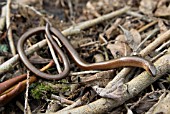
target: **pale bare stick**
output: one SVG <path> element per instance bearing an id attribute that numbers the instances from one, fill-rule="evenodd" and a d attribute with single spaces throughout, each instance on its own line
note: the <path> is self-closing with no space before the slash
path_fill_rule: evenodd
<path id="1" fill-rule="evenodd" d="M 7 10 L 6 6 L 6 5 L 2 7 L 1 10 L 0 24 L 0 31 L 2 31 L 4 29 L 6 21 L 6 8 Z"/>
<path id="2" fill-rule="evenodd" d="M 56 68 L 59 74 L 60 73 L 62 72 L 61 67 L 58 60 L 54 50 L 52 46 L 52 45 L 48 39 L 46 35 L 45 36 L 45 37 L 47 41 L 48 46 L 50 50 L 52 57 L 56 65 Z"/>
<path id="3" fill-rule="evenodd" d="M 61 103 L 64 104 L 68 104 L 69 105 L 75 103 L 75 102 L 62 97 L 52 94 L 51 97 L 52 99 L 56 99 L 57 100 Z"/>
<path id="4" fill-rule="evenodd" d="M 11 22 L 10 24 L 10 10 L 11 0 L 7 0 L 7 5 L 6 9 L 7 7 L 6 12 L 7 10 L 6 19 L 6 26 L 8 30 L 8 33 L 7 34 L 10 47 L 11 51 L 14 57 L 15 53 L 16 55 L 16 50 L 13 39 L 12 34 L 12 30 L 10 26 Z"/>
<path id="5" fill-rule="evenodd" d="M 67 36 L 71 34 L 71 35 L 74 34 L 80 33 L 81 30 L 85 29 L 100 23 L 107 20 L 112 18 L 116 16 L 118 16 L 122 14 L 127 12 L 130 8 L 131 7 L 126 6 L 128 7 L 125 7 L 116 11 L 114 11 L 108 14 L 102 15 L 102 16 L 95 19 L 90 20 L 80 23 L 79 23 L 75 26 L 71 26 L 71 27 L 61 32 L 65 35 L 66 36 Z"/>
<path id="6" fill-rule="evenodd" d="M 30 73 L 31 72 L 27 70 L 27 75 L 26 86 L 25 99 L 24 113 L 25 114 L 31 114 L 31 110 L 28 102 L 28 94 L 30 83 L 29 85 L 30 81 L 29 83 Z"/>
<path id="7" fill-rule="evenodd" d="M 155 50 L 159 45 L 163 44 L 166 40 L 170 40 L 170 30 L 166 31 L 166 32 L 162 34 L 151 43 L 145 48 L 140 52 L 141 56 L 145 56 L 149 54 L 151 52 Z"/>

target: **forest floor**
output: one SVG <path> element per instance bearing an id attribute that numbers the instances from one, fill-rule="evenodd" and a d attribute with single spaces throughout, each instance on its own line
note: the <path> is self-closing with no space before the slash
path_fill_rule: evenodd
<path id="1" fill-rule="evenodd" d="M 0 114 L 45 113 L 57 114 L 74 113 L 86 114 L 93 113 L 103 113 L 120 114 L 124 113 L 131 114 L 141 114 L 145 113 L 150 114 L 166 114 L 170 113 L 169 100 L 170 77 L 168 73 L 170 70 L 170 20 L 170 1 L 166 0 L 18 0 L 12 1 L 9 0 L 0 2 L 1 13 L 0 24 Z M 59 54 L 51 49 L 55 48 L 50 40 L 47 44 L 48 34 L 44 29 L 37 33 L 28 36 L 29 40 L 24 41 L 25 45 L 21 46 L 20 39 L 27 35 L 30 30 L 36 31 L 36 27 L 47 27 L 47 23 L 50 24 L 49 30 L 51 34 L 51 27 L 58 29 L 65 37 L 77 52 L 68 52 L 67 45 L 60 39 L 58 35 L 53 34 L 51 35 L 57 43 L 64 54 L 66 58 L 69 69 L 64 78 L 58 79 L 45 78 L 37 76 L 25 66 L 26 63 L 22 59 L 19 48 L 25 48 L 22 50 L 27 50 L 28 60 L 38 69 L 44 68 L 44 72 L 48 74 L 60 74 L 63 70 L 65 66 L 64 60 L 61 56 L 52 57 L 53 54 Z M 78 64 L 76 64 L 77 59 L 72 59 L 77 55 L 92 66 L 84 69 Z M 125 56 L 129 56 L 122 59 L 120 59 Z M 59 62 L 58 65 L 53 64 Z M 111 61 L 115 59 L 118 61 Z M 97 65 L 91 63 L 101 64 Z M 57 58 L 55 61 L 53 58 Z"/>

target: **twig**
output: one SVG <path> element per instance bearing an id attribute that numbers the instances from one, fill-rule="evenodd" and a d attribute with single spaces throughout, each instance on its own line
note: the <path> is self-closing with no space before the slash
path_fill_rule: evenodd
<path id="1" fill-rule="evenodd" d="M 56 65 L 56 70 L 57 68 L 59 74 L 60 73 L 62 72 L 61 67 L 57 59 L 56 55 L 52 46 L 46 35 L 45 36 L 45 37 L 47 41 L 48 46 L 50 50 L 52 57 Z"/>
<path id="2" fill-rule="evenodd" d="M 158 52 L 167 46 L 170 45 L 170 40 L 168 41 L 160 46 L 160 47 L 155 50 L 155 52 Z"/>
<path id="3" fill-rule="evenodd" d="M 12 34 L 12 30 L 10 26 L 10 10 L 11 0 L 7 0 L 7 8 L 6 6 L 7 10 L 6 21 L 6 26 L 8 30 L 8 34 L 6 35 L 8 35 L 8 39 L 11 51 L 13 55 L 13 57 L 16 53 L 16 51 L 13 39 Z"/>
<path id="4" fill-rule="evenodd" d="M 161 52 L 151 59 L 151 61 L 155 61 L 156 60 L 160 57 L 164 55 L 168 50 L 166 48 L 165 50 Z"/>
<path id="5" fill-rule="evenodd" d="M 109 56 L 106 48 L 104 46 L 103 49 L 106 62 L 108 59 L 109 61 Z"/>
<path id="6" fill-rule="evenodd" d="M 142 32 L 143 31 L 156 24 L 158 21 L 156 20 L 157 21 L 152 21 L 152 22 L 144 26 L 138 30 L 138 32 Z"/>
<path id="7" fill-rule="evenodd" d="M 142 45 L 149 39 L 155 35 L 159 30 L 158 28 L 157 28 L 153 30 L 152 33 L 147 36 L 137 47 L 135 51 L 137 52 Z"/>
<path id="8" fill-rule="evenodd" d="M 28 98 L 29 84 L 30 83 L 29 80 L 30 75 L 30 71 L 27 71 L 27 75 L 26 86 L 25 99 L 25 105 L 24 110 L 24 114 L 31 114 L 30 108 L 29 107 Z"/>
<path id="9" fill-rule="evenodd" d="M 137 17 L 147 22 L 151 22 L 153 20 L 151 19 L 150 19 L 144 15 L 140 14 L 136 12 L 130 11 L 128 11 L 127 14 L 132 16 Z"/>
<path id="10" fill-rule="evenodd" d="M 66 1 L 68 2 L 69 11 L 71 19 L 73 19 L 74 16 L 73 9 L 72 1 L 70 0 Z"/>
<path id="11" fill-rule="evenodd" d="M 76 101 L 76 102 L 69 106 L 59 111 L 63 112 L 62 111 L 71 109 L 75 107 L 82 106 L 80 105 L 84 104 L 84 100 L 86 100 L 88 95 L 89 95 L 89 92 L 86 92 L 88 93 L 84 93 L 86 94 L 81 98 Z"/>
<path id="12" fill-rule="evenodd" d="M 5 15 L 6 17 L 6 8 L 7 10 L 6 6 L 3 6 L 1 10 L 0 24 L 0 31 L 2 31 L 3 30 L 5 26 L 6 19 Z"/>
<path id="13" fill-rule="evenodd" d="M 2 93 L 14 85 L 23 80 L 26 78 L 26 74 L 25 74 L 18 76 L 5 81 L 1 83 L 0 84 L 0 95 L 4 95 Z"/>
<path id="14" fill-rule="evenodd" d="M 112 81 L 109 82 L 105 88 L 111 88 L 113 84 L 120 80 L 121 79 L 127 76 L 127 75 L 131 70 L 131 68 L 123 68 L 115 77 Z"/>
<path id="15" fill-rule="evenodd" d="M 16 106 L 17 104 L 18 108 L 24 112 L 24 106 L 18 101 L 16 101 Z"/>
<path id="16" fill-rule="evenodd" d="M 74 103 L 74 101 L 69 100 L 59 96 L 52 94 L 51 97 L 52 99 L 56 99 L 57 100 L 61 103 L 64 104 L 68 104 L 69 105 Z"/>
<path id="17" fill-rule="evenodd" d="M 19 5 L 25 8 L 27 8 L 31 10 L 37 14 L 38 15 L 42 17 L 45 21 L 51 25 L 51 23 L 48 18 L 47 18 L 40 12 L 33 7 L 30 6 L 25 4 L 20 4 L 19 2 Z"/>
<path id="18" fill-rule="evenodd" d="M 97 44 L 100 42 L 98 41 L 93 41 L 88 43 L 82 44 L 81 43 L 80 48 L 92 45 Z"/>
<path id="19" fill-rule="evenodd" d="M 90 82 L 102 79 L 107 79 L 108 77 L 108 79 L 113 77 L 114 70 L 110 70 L 106 71 L 100 72 L 88 77 L 80 77 L 81 82 L 79 82 L 85 84 L 86 83 L 90 83 Z"/>
<path id="20" fill-rule="evenodd" d="M 91 71 L 87 71 L 75 72 L 71 72 L 69 75 L 71 76 L 78 75 L 91 74 L 97 73 L 102 71 L 93 70 Z"/>
<path id="21" fill-rule="evenodd" d="M 112 18 L 116 16 L 118 16 L 122 14 L 127 12 L 130 8 L 131 7 L 125 7 L 116 11 L 114 11 L 108 14 L 106 14 L 102 16 L 95 19 L 90 20 L 80 23 L 75 26 L 71 26 L 71 27 L 61 32 L 66 36 L 74 34 L 80 33 L 81 30 L 85 29 L 100 23 L 104 21 Z"/>
<path id="22" fill-rule="evenodd" d="M 155 49 L 156 47 L 160 45 L 167 40 L 170 40 L 170 30 L 166 31 L 166 32 L 162 34 L 151 43 L 145 48 L 140 52 L 141 56 L 145 56 Z"/>

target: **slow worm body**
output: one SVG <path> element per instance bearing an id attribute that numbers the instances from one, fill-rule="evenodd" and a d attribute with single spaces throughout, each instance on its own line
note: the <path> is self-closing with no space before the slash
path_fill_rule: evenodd
<path id="1" fill-rule="evenodd" d="M 128 67 L 126 66 L 139 67 L 145 69 L 148 73 L 154 76 L 156 75 L 156 69 L 154 65 L 150 62 L 140 57 L 136 57 L 132 56 L 128 57 L 123 57 L 107 61 L 103 62 L 95 63 L 87 63 L 81 58 L 77 52 L 69 42 L 63 35 L 61 32 L 56 29 L 52 27 L 50 27 L 49 28 L 48 23 L 46 27 L 39 27 L 32 29 L 28 31 L 22 35 L 18 42 L 17 48 L 21 59 L 28 69 L 34 73 L 38 76 L 39 76 L 46 79 L 53 79 L 58 80 L 63 78 L 67 76 L 69 72 L 69 63 L 67 59 L 62 51 L 58 46 L 52 37 L 51 34 L 57 37 L 61 42 L 67 50 L 70 55 L 74 61 L 81 69 L 88 70 L 92 70 L 97 69 L 95 70 L 106 69 L 111 69 L 121 67 Z M 35 68 L 29 61 L 24 52 L 24 42 L 31 36 L 41 32 L 45 32 L 47 36 L 47 37 L 53 46 L 53 47 L 62 59 L 64 65 L 64 69 L 63 72 L 55 75 L 52 75 L 44 73 Z"/>

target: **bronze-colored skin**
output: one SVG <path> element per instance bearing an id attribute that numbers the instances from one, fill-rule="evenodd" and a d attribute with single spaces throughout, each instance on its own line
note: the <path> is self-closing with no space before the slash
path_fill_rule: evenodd
<path id="1" fill-rule="evenodd" d="M 123 57 L 107 61 L 103 62 L 95 63 L 87 63 L 83 60 L 82 59 L 77 52 L 69 42 L 63 35 L 63 34 L 56 29 L 52 27 L 49 27 L 48 23 L 46 27 L 38 27 L 30 30 L 23 34 L 18 42 L 17 48 L 21 59 L 28 69 L 38 76 L 42 77 L 43 78 L 51 80 L 51 79 L 58 80 L 63 78 L 67 76 L 69 72 L 69 63 L 67 59 L 62 51 L 58 46 L 52 37 L 51 34 L 56 36 L 61 42 L 65 47 L 72 58 L 75 62 L 81 69 L 88 70 L 94 70 L 107 69 L 111 69 L 121 67 L 128 67 L 126 66 L 139 67 L 145 69 L 148 73 L 154 76 L 156 75 L 156 69 L 154 65 L 150 62 L 140 57 L 133 57 L 135 56 L 127 57 Z M 37 33 L 41 33 L 39 32 L 46 32 L 47 37 L 53 46 L 53 47 L 62 59 L 64 65 L 64 69 L 63 72 L 55 75 L 47 74 L 40 71 L 33 66 L 29 61 L 24 52 L 24 42 L 31 36 Z"/>

